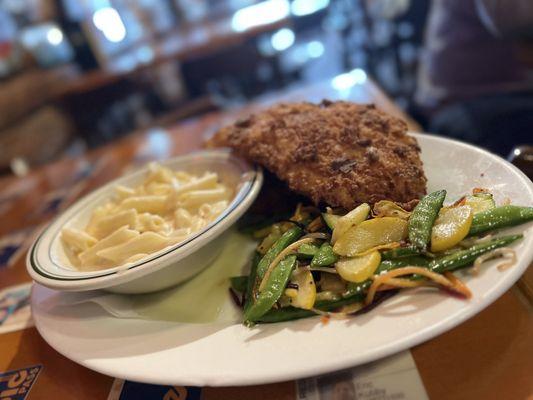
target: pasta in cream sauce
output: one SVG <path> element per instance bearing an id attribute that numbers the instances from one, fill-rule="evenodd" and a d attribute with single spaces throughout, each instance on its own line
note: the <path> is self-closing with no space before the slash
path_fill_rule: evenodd
<path id="1" fill-rule="evenodd" d="M 233 194 L 231 189 L 219 182 L 218 174 L 209 171 L 200 176 L 195 176 L 183 171 L 173 171 L 156 163 L 151 163 L 148 167 L 148 172 L 144 181 L 137 187 L 116 186 L 114 198 L 107 203 L 95 209 L 85 229 L 63 228 L 61 238 L 66 252 L 74 266 L 81 270 L 96 270 L 109 268 L 138 261 L 164 248 L 182 241 L 195 232 L 199 231 L 213 221 L 226 209 Z"/>

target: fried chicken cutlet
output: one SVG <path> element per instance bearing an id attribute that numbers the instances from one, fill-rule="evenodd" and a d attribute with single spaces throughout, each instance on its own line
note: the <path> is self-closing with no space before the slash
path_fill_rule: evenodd
<path id="1" fill-rule="evenodd" d="M 320 104 L 304 103 L 278 104 L 264 111 L 249 116 L 219 130 L 208 143 L 208 147 L 230 147 L 239 155 L 261 165 L 275 174 L 280 179 L 286 182 L 291 190 L 309 197 L 315 204 L 324 203 L 333 207 L 342 207 L 348 210 L 363 202 L 373 203 L 385 199 L 403 203 L 422 197 L 426 191 L 426 180 L 419 155 L 420 149 L 415 138 L 408 136 L 406 123 L 377 109 L 372 105 L 362 105 L 341 101 L 334 102 L 324 101 Z"/>

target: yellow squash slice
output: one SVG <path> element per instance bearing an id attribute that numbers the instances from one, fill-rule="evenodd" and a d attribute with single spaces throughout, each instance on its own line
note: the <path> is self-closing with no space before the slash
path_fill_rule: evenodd
<path id="1" fill-rule="evenodd" d="M 370 205 L 363 203 L 345 215 L 338 219 L 333 230 L 332 235 L 331 243 L 334 244 L 337 240 L 340 237 L 349 229 L 367 219 L 370 209 Z"/>
<path id="2" fill-rule="evenodd" d="M 366 220 L 355 226 L 349 229 L 338 239 L 333 248 L 334 252 L 342 256 L 352 257 L 374 247 L 402 240 L 407 237 L 407 230 L 408 222 L 400 218 L 394 217 L 383 217 Z"/>
<path id="3" fill-rule="evenodd" d="M 437 252 L 443 251 L 453 247 L 466 237 L 472 224 L 473 212 L 471 207 L 467 205 L 457 207 L 443 208 L 440 213 L 432 229 L 431 242 L 431 252 Z"/>
<path id="4" fill-rule="evenodd" d="M 336 263 L 335 267 L 340 276 L 347 281 L 357 283 L 365 281 L 372 276 L 378 267 L 381 261 L 381 256 L 377 250 L 366 255 L 352 258 L 346 258 L 342 259 Z"/>

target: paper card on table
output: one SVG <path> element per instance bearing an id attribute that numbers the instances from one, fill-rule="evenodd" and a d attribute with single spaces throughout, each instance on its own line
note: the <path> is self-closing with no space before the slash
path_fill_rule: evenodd
<path id="1" fill-rule="evenodd" d="M 109 394 L 106 400 L 142 400 L 146 399 L 161 400 L 201 400 L 201 388 L 195 387 L 171 386 L 147 384 L 129 381 L 125 381 L 120 379 L 115 379 Z"/>
<path id="2" fill-rule="evenodd" d="M 0 239 L 0 267 L 12 267 L 17 263 L 25 256 L 27 251 L 35 240 L 41 233 L 48 224 L 44 223 L 43 224 L 28 227 Z"/>
<path id="3" fill-rule="evenodd" d="M 10 265 L 10 261 L 20 248 L 20 244 L 15 243 L 11 242 L 12 243 L 0 243 L 0 267 L 5 267 L 9 265 Z"/>
<path id="4" fill-rule="evenodd" d="M 427 395 L 410 351 L 406 351 L 381 360 L 347 370 L 312 378 L 296 381 L 297 400 L 372 400 L 376 399 L 385 400 L 409 399 L 424 400 L 428 399 Z"/>
<path id="5" fill-rule="evenodd" d="M 31 316 L 31 311 L 29 302 L 31 286 L 31 282 L 25 284 L 9 287 L 0 291 L 0 334 L 27 328 L 28 327 L 33 326 L 33 320 Z"/>
<path id="6" fill-rule="evenodd" d="M 0 399 L 4 400 L 22 400 L 26 399 L 42 368 L 41 364 L 20 369 L 8 371 L 0 374 Z"/>
<path id="7" fill-rule="evenodd" d="M 31 234 L 34 228 L 35 227 L 29 227 L 14 232 L 4 236 L 0 237 L 0 268 L 13 265 L 13 261 L 12 261 L 21 250 L 24 246 L 27 239 Z"/>

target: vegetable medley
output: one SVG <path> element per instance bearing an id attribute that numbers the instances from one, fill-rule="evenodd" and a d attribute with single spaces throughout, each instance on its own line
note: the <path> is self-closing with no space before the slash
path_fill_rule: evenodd
<path id="1" fill-rule="evenodd" d="M 464 196 L 453 204 L 444 206 L 446 191 L 442 190 L 431 193 L 421 199 L 411 212 L 390 201 L 380 201 L 372 207 L 365 203 L 344 214 L 329 208 L 322 214 L 317 208 L 299 206 L 291 218 L 254 231 L 253 236 L 261 240 L 256 250 L 249 275 L 231 278 L 232 295 L 243 308 L 244 324 L 249 325 L 285 321 L 317 315 L 341 318 L 368 310 L 400 289 L 422 286 L 436 287 L 466 298 L 471 296 L 469 289 L 453 272 L 471 265 L 474 273 L 481 263 L 491 258 L 502 257 L 509 259 L 499 267 L 510 266 L 514 261 L 514 251 L 506 246 L 519 239 L 523 235 L 512 235 L 493 237 L 492 232 L 498 229 L 517 225 L 533 219 L 533 208 L 508 205 L 496 207 L 492 194 L 482 189 L 475 189 L 472 195 Z M 235 292 L 242 293 L 240 300 Z"/>

